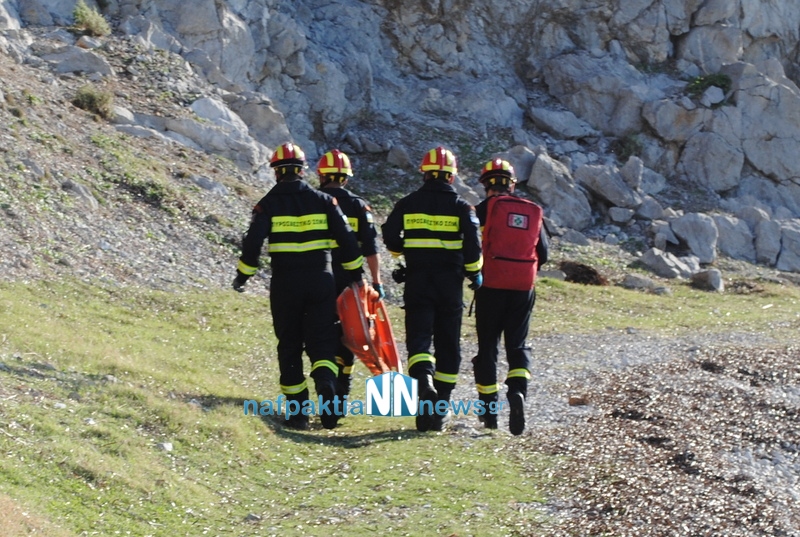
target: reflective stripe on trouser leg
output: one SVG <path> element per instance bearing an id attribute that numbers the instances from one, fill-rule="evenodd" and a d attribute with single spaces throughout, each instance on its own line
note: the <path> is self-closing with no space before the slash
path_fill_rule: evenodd
<path id="1" fill-rule="evenodd" d="M 307 389 L 307 381 L 303 379 L 303 382 L 299 384 L 288 386 L 284 385 L 280 385 L 281 391 L 284 395 L 295 395 Z"/>
<path id="2" fill-rule="evenodd" d="M 499 389 L 499 385 L 495 383 L 491 385 L 483 385 L 477 384 L 476 386 L 479 394 L 488 395 L 494 394 L 498 393 Z"/>
<path id="3" fill-rule="evenodd" d="M 517 368 L 519 369 L 513 369 L 509 371 L 505 382 L 508 387 L 508 394 L 517 392 L 527 396 L 527 390 L 528 380 L 532 377 L 527 369 Z"/>
<path id="4" fill-rule="evenodd" d="M 434 386 L 437 392 L 439 400 L 450 400 L 450 395 L 456 384 L 458 375 L 456 374 L 452 374 L 444 373 L 440 371 L 436 371 L 434 375 Z"/>
<path id="5" fill-rule="evenodd" d="M 516 378 L 523 378 L 526 380 L 530 380 L 531 376 L 527 369 L 520 368 L 518 369 L 514 369 L 509 371 L 507 375 L 507 379 Z"/>
<path id="6" fill-rule="evenodd" d="M 476 385 L 489 388 L 497 385 L 497 371 L 498 349 L 503 329 L 504 306 L 503 297 L 499 290 L 481 287 L 476 291 L 475 296 L 476 329 L 478 341 L 478 353 L 473 361 L 474 367 L 474 376 Z M 479 388 L 479 393 L 483 393 Z"/>
<path id="7" fill-rule="evenodd" d="M 335 362 L 328 360 L 319 360 L 314 362 L 311 368 L 311 376 L 316 378 L 319 374 L 319 370 L 322 368 L 327 368 L 335 377 L 338 373 L 339 369 Z"/>
<path id="8" fill-rule="evenodd" d="M 415 378 L 420 378 L 427 374 L 434 374 L 436 360 L 430 353 L 420 353 L 409 357 L 408 362 L 408 367 L 409 375 Z"/>
<path id="9" fill-rule="evenodd" d="M 517 392 L 527 395 L 528 381 L 531 377 L 530 373 L 531 361 L 531 350 L 527 343 L 530 321 L 535 300 L 535 289 L 528 292 L 520 291 L 511 291 L 508 296 L 507 303 L 508 315 L 504 332 L 509 371 L 506 381 L 509 393 Z"/>
<path id="10" fill-rule="evenodd" d="M 336 356 L 336 363 L 339 369 L 338 370 L 339 374 L 349 375 L 352 374 L 353 366 L 354 368 L 353 362 L 347 363 L 344 358 L 340 356 Z"/>

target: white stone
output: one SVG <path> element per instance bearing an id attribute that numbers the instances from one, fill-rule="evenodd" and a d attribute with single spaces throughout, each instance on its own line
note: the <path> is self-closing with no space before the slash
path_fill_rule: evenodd
<path id="1" fill-rule="evenodd" d="M 689 213 L 672 221 L 670 225 L 673 231 L 678 238 L 687 244 L 691 252 L 699 258 L 700 262 L 704 264 L 711 263 L 716 259 L 717 255 L 716 249 L 718 236 L 718 231 L 713 219 L 709 216 L 701 213 Z"/>

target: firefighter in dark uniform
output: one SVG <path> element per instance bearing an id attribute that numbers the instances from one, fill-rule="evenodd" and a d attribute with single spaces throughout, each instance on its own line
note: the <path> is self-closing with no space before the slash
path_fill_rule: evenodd
<path id="1" fill-rule="evenodd" d="M 336 325 L 336 290 L 332 270 L 331 249 L 337 243 L 342 266 L 352 281 L 362 282 L 363 260 L 355 237 L 335 199 L 311 187 L 302 177 L 306 163 L 303 151 L 291 142 L 278 147 L 272 156 L 270 165 L 274 167 L 277 183 L 254 207 L 251 222 L 242 246 L 242 251 L 233 288 L 241 292 L 246 280 L 257 272 L 263 241 L 267 239 L 272 271 L 270 287 L 270 302 L 274 328 L 278 341 L 278 355 L 281 391 L 289 401 L 296 401 L 302 406 L 309 398 L 309 391 L 303 369 L 302 355 L 304 348 L 312 363 L 310 374 L 314 380 L 316 391 L 322 402 L 335 400 L 337 367 L 335 357 L 339 337 Z M 307 429 L 309 418 L 306 412 L 287 418 L 285 425 L 292 428 Z M 329 412 L 323 411 L 319 414 L 324 428 L 335 428 L 338 418 L 331 403 Z"/>
<path id="2" fill-rule="evenodd" d="M 487 407 L 486 413 L 480 418 L 486 428 L 497 429 L 497 414 L 488 412 L 489 404 L 498 402 L 497 366 L 499 341 L 503 335 L 508 361 L 508 373 L 505 382 L 508 388 L 507 397 L 510 406 L 509 429 L 512 434 L 519 435 L 524 431 L 525 424 L 524 405 L 530 373 L 531 349 L 527 342 L 532 312 L 535 300 L 535 287 L 527 291 L 491 288 L 486 284 L 476 291 L 476 325 L 479 349 L 474 361 L 474 374 L 480 399 Z M 475 208 L 482 230 L 486 223 L 489 200 L 495 196 L 514 196 L 516 177 L 510 162 L 498 158 L 486 163 L 479 178 L 486 191 L 486 198 Z M 548 241 L 545 227 L 541 225 L 536 250 L 538 267 L 548 260 Z"/>
<path id="3" fill-rule="evenodd" d="M 322 191 L 336 198 L 341 209 L 355 233 L 372 279 L 372 286 L 378 293 L 378 300 L 385 296 L 380 273 L 380 258 L 376 244 L 377 235 L 372 210 L 364 199 L 344 188 L 347 184 L 348 178 L 353 176 L 352 166 L 348 155 L 335 149 L 324 154 L 318 162 L 317 171 Z M 337 383 L 337 395 L 341 398 L 350 393 L 351 376 L 354 363 L 354 354 L 340 342 L 336 356 L 336 362 L 339 368 Z M 337 296 L 351 283 L 352 279 L 342 267 L 339 248 L 334 248 L 332 254 Z"/>
<path id="4" fill-rule="evenodd" d="M 405 275 L 396 279 L 404 280 L 405 325 L 409 375 L 417 379 L 420 408 L 416 420 L 417 430 L 442 430 L 448 419 L 447 415 L 425 412 L 424 402 L 448 401 L 456 383 L 461 359 L 460 336 L 463 308 L 463 281 L 465 276 L 471 280 L 471 288 L 480 287 L 482 259 L 478 220 L 472 206 L 457 194 L 452 184 L 457 171 L 456 159 L 452 152 L 442 147 L 438 147 L 425 154 L 420 169 L 423 174 L 424 183 L 421 188 L 398 201 L 382 228 L 383 239 L 392 256 L 404 255 L 406 263 Z M 431 354 L 432 343 L 436 354 Z"/>

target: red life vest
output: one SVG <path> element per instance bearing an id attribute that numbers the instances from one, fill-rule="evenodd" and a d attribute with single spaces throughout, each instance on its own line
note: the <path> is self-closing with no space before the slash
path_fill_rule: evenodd
<path id="1" fill-rule="evenodd" d="M 484 264 L 482 269 L 483 285 L 489 288 L 528 291 L 532 289 L 536 278 L 538 261 L 536 249 L 540 235 L 543 211 L 537 204 L 519 197 L 504 195 L 499 195 L 489 198 L 483 233 L 483 246 Z"/>

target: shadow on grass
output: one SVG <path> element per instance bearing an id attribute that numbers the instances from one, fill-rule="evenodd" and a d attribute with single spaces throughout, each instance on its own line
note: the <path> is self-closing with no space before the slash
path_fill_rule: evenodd
<path id="1" fill-rule="evenodd" d="M 306 431 L 296 430 L 287 428 L 282 425 L 282 418 L 277 416 L 265 416 L 260 419 L 277 435 L 301 443 L 311 443 L 347 449 L 355 449 L 367 447 L 375 444 L 387 442 L 404 441 L 417 437 L 421 434 L 411 430 L 398 428 L 369 432 L 340 433 L 335 436 L 322 435 L 318 434 L 328 432 L 312 419 L 310 429 Z"/>
<path id="2" fill-rule="evenodd" d="M 312 443 L 339 447 L 349 449 L 355 449 L 369 446 L 377 443 L 408 440 L 419 436 L 417 431 L 401 428 L 396 428 L 371 432 L 361 432 L 350 434 L 343 432 L 336 436 L 322 436 L 318 433 L 329 431 L 323 428 L 316 417 L 311 417 L 309 430 L 299 430 L 288 428 L 284 425 L 283 415 L 269 415 L 263 416 L 243 415 L 244 418 L 258 418 L 277 435 L 301 443 Z M 244 402 L 252 399 L 207 395 L 196 395 L 182 394 L 181 398 L 188 402 L 194 401 L 200 404 L 204 410 L 208 410 L 223 406 L 232 406 L 243 409 Z M 332 431 L 342 431 L 340 427 Z"/>

